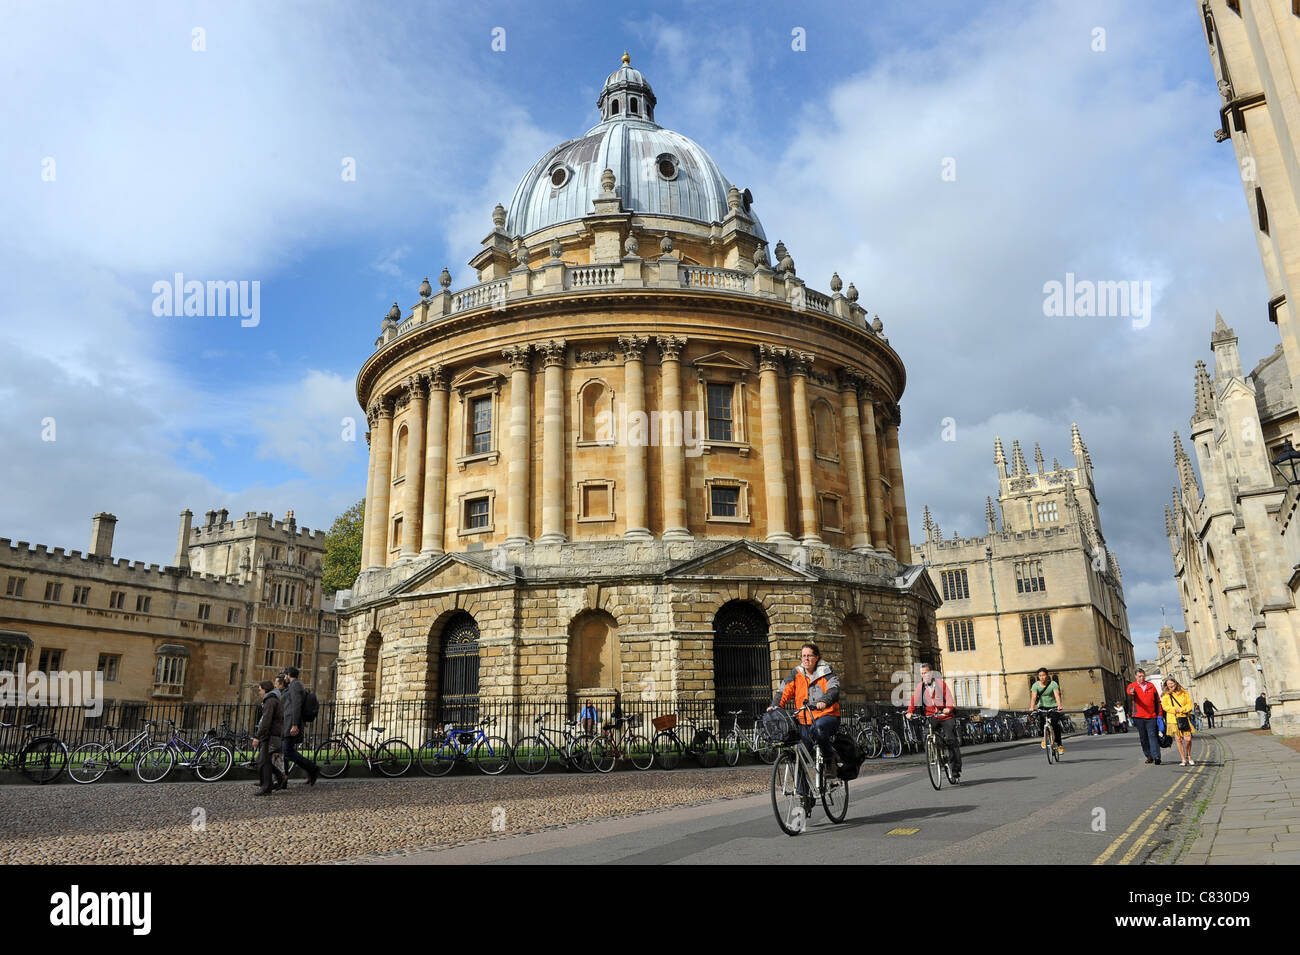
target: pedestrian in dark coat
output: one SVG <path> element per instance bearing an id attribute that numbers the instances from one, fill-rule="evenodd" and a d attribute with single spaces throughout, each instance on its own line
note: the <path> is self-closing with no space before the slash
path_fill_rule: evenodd
<path id="1" fill-rule="evenodd" d="M 1216 709 L 1212 701 L 1206 699 L 1201 706 L 1208 723 L 1208 728 L 1215 729 L 1215 721 L 1214 723 Z"/>
<path id="2" fill-rule="evenodd" d="M 285 788 L 287 783 L 285 775 L 274 765 L 272 757 L 281 751 L 283 727 L 282 707 L 279 694 L 270 680 L 264 680 L 258 685 L 262 696 L 262 709 L 260 721 L 252 735 L 259 748 L 259 766 L 261 786 L 257 795 L 268 795 L 278 788 Z"/>
<path id="3" fill-rule="evenodd" d="M 300 765 L 308 776 L 308 785 L 314 785 L 319 775 L 319 766 L 299 753 L 297 747 L 301 744 L 306 729 L 301 716 L 303 700 L 307 694 L 299 678 L 299 669 L 291 666 L 284 670 L 285 688 L 282 692 L 284 733 L 282 745 L 285 769 L 288 770 L 290 762 Z"/>

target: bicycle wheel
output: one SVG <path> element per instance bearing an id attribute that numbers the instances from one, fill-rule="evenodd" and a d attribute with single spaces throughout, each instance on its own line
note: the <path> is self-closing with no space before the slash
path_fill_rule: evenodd
<path id="1" fill-rule="evenodd" d="M 756 738 L 756 754 L 761 761 L 769 765 L 774 764 L 780 752 L 780 748 L 770 740 L 760 731 Z"/>
<path id="2" fill-rule="evenodd" d="M 798 786 L 801 769 L 793 751 L 788 749 L 780 753 L 773 765 L 771 788 L 772 805 L 779 827 L 787 836 L 798 836 L 805 830 L 807 823 L 807 810 L 804 797 L 798 794 Z"/>
<path id="3" fill-rule="evenodd" d="M 503 772 L 509 764 L 511 756 L 510 746 L 504 738 L 497 736 L 487 736 L 477 742 L 470 752 L 469 757 L 470 762 L 486 775 L 494 776 Z"/>
<path id="4" fill-rule="evenodd" d="M 317 748 L 315 760 L 319 768 L 320 775 L 326 778 L 335 778 L 345 773 L 350 761 L 350 752 L 343 739 L 333 738 L 327 740 Z"/>
<path id="5" fill-rule="evenodd" d="M 698 765 L 702 768 L 715 768 L 722 760 L 722 750 L 717 738 L 711 731 L 704 730 L 697 733 L 692 742 L 692 752 Z"/>
<path id="6" fill-rule="evenodd" d="M 513 749 L 513 757 L 516 767 L 525 774 L 535 775 L 544 771 L 550 760 L 550 747 L 540 736 L 531 736 L 520 740 Z"/>
<path id="7" fill-rule="evenodd" d="M 444 739 L 430 739 L 421 747 L 419 758 L 420 767 L 428 776 L 439 777 L 446 775 L 453 769 L 460 752 L 457 747 Z"/>
<path id="8" fill-rule="evenodd" d="M 1044 719 L 1044 748 L 1046 751 L 1049 764 L 1059 761 L 1058 760 L 1051 724 L 1049 720 Z"/>
<path id="9" fill-rule="evenodd" d="M 614 743 L 602 736 L 592 738 L 588 746 L 588 758 L 593 768 L 600 773 L 607 774 L 613 770 L 616 762 L 617 754 L 617 748 Z"/>
<path id="10" fill-rule="evenodd" d="M 660 731 L 654 738 L 651 745 L 654 762 L 659 768 L 667 770 L 675 769 L 680 763 L 682 755 L 682 746 L 678 739 L 668 731 Z"/>
<path id="11" fill-rule="evenodd" d="M 825 782 L 825 788 L 822 794 L 822 803 L 827 816 L 833 824 L 842 824 L 847 816 L 848 796 L 848 786 L 847 782 L 831 775 Z"/>
<path id="12" fill-rule="evenodd" d="M 103 776 L 109 767 L 110 751 L 102 744 L 92 742 L 81 745 L 70 754 L 67 769 L 68 775 L 76 782 L 86 784 L 95 782 Z"/>
<path id="13" fill-rule="evenodd" d="M 882 758 L 897 758 L 901 756 L 902 752 L 902 742 L 897 732 L 892 727 L 885 727 L 881 732 L 881 754 Z"/>
<path id="14" fill-rule="evenodd" d="M 566 749 L 566 758 L 570 766 L 584 773 L 591 773 L 595 771 L 595 766 L 591 763 L 590 747 L 595 735 L 584 733 L 570 740 Z"/>
<path id="15" fill-rule="evenodd" d="M 733 730 L 722 742 L 722 747 L 723 759 L 729 767 L 735 767 L 739 762 L 742 746 L 741 740 L 739 734 Z"/>
<path id="16" fill-rule="evenodd" d="M 926 753 L 927 769 L 932 786 L 936 791 L 941 788 L 942 776 L 941 757 L 938 744 L 932 736 L 926 735 Z"/>
<path id="17" fill-rule="evenodd" d="M 647 770 L 654 764 L 654 754 L 652 750 L 650 741 L 645 737 L 638 734 L 629 734 L 624 741 L 625 751 L 633 766 L 639 770 Z"/>
<path id="18" fill-rule="evenodd" d="M 154 783 L 162 781 L 169 774 L 175 763 L 175 753 L 170 747 L 161 743 L 146 750 L 137 758 L 135 769 L 137 777 L 144 783 Z"/>
<path id="19" fill-rule="evenodd" d="M 880 756 L 882 748 L 881 736 L 874 728 L 868 727 L 859 731 L 855 740 L 859 748 L 864 754 L 866 758 L 876 758 Z"/>
<path id="20" fill-rule="evenodd" d="M 40 784 L 46 784 L 65 771 L 68 761 L 68 752 L 66 747 L 56 736 L 34 738 L 21 749 L 19 756 L 19 766 L 24 776 L 33 782 Z"/>
<path id="21" fill-rule="evenodd" d="M 234 761 L 233 754 L 230 749 L 223 745 L 214 745 L 208 747 L 196 757 L 192 770 L 201 781 L 211 782 L 221 780 L 230 770 Z"/>
<path id="22" fill-rule="evenodd" d="M 410 746 L 403 740 L 399 738 L 392 738 L 380 744 L 377 748 L 374 763 L 382 774 L 391 778 L 401 776 L 408 771 L 413 761 L 413 752 Z"/>

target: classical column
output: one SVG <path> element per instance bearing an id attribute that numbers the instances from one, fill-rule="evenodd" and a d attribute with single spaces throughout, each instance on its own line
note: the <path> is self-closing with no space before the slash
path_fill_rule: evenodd
<path id="1" fill-rule="evenodd" d="M 788 506 L 784 472 L 784 456 L 782 446 L 782 420 L 779 395 L 779 369 L 787 354 L 787 349 L 764 344 L 758 347 L 760 379 L 761 425 L 766 517 L 768 529 L 766 540 L 774 543 L 792 541 L 787 525 Z"/>
<path id="2" fill-rule="evenodd" d="M 372 455 L 374 459 L 375 477 L 373 492 L 373 521 L 368 562 L 368 567 L 384 567 L 387 563 L 390 515 L 389 510 L 391 484 L 393 407 L 391 399 L 381 395 L 373 405 L 377 422 L 377 434 L 374 440 Z"/>
<path id="3" fill-rule="evenodd" d="M 429 557 L 441 555 L 444 551 L 446 499 L 447 429 L 449 392 L 446 372 L 442 365 L 434 365 L 427 372 L 429 393 L 427 435 L 425 443 L 424 486 L 421 555 Z"/>
<path id="4" fill-rule="evenodd" d="M 407 455 L 403 493 L 403 531 L 400 560 L 414 560 L 420 553 L 423 522 L 423 478 L 424 452 L 427 424 L 427 395 L 428 383 L 423 373 L 418 373 L 407 379 L 405 386 L 409 394 L 411 411 L 409 418 Z"/>
<path id="5" fill-rule="evenodd" d="M 632 421 L 645 422 L 644 362 L 643 355 L 649 337 L 642 335 L 620 335 L 617 342 L 624 357 L 625 406 L 629 423 L 624 436 L 626 525 L 625 540 L 648 541 L 654 538 L 647 526 L 647 479 L 646 470 L 648 434 L 648 425 L 633 432 Z"/>
<path id="6" fill-rule="evenodd" d="M 866 489 L 868 505 L 870 538 L 873 547 L 881 552 L 892 546 L 887 537 L 887 527 L 885 517 L 885 498 L 880 465 L 881 460 L 874 399 L 864 388 L 859 403 L 863 452 L 867 482 Z"/>
<path id="7" fill-rule="evenodd" d="M 842 406 L 845 464 L 848 473 L 851 510 L 849 516 L 850 546 L 855 552 L 862 553 L 870 550 L 870 539 L 868 535 L 868 512 L 866 499 L 861 428 L 858 411 L 858 389 L 862 382 L 860 373 L 850 368 L 840 368 L 839 385 Z"/>
<path id="8" fill-rule="evenodd" d="M 792 411 L 794 418 L 801 543 L 811 545 L 819 545 L 823 543 L 818 533 L 816 495 L 813 483 L 813 449 L 811 436 L 810 413 L 807 395 L 807 377 L 815 357 L 807 352 L 790 351 L 788 360 L 792 392 Z"/>
<path id="9" fill-rule="evenodd" d="M 372 535 L 374 504 L 375 464 L 375 450 L 372 438 L 377 418 L 373 410 L 368 408 L 366 412 L 368 427 L 366 434 L 368 466 L 367 482 L 363 515 L 361 562 L 362 570 L 369 566 L 370 546 Z"/>
<path id="10" fill-rule="evenodd" d="M 521 345 L 503 349 L 502 355 L 509 361 L 511 372 L 511 401 L 509 426 L 508 475 L 508 519 L 506 544 L 512 546 L 530 544 L 529 525 L 529 466 L 531 451 L 529 440 L 530 406 L 531 346 Z"/>
<path id="11" fill-rule="evenodd" d="M 686 340 L 683 336 L 657 336 L 656 340 L 661 356 L 661 400 L 663 417 L 675 431 L 671 434 L 664 434 L 661 446 L 663 465 L 663 540 L 691 540 L 687 522 L 685 459 L 684 450 L 685 425 L 682 410 L 680 359 Z"/>
<path id="12" fill-rule="evenodd" d="M 560 543 L 566 541 L 565 528 L 564 392 L 564 368 L 566 352 L 566 341 L 561 339 L 543 341 L 538 347 L 543 354 L 544 376 L 542 535 L 537 539 L 542 543 Z"/>
<path id="13" fill-rule="evenodd" d="M 911 558 L 910 537 L 908 528 L 898 434 L 898 428 L 901 421 L 901 414 L 897 404 L 891 404 L 888 409 L 889 423 L 886 434 L 887 463 L 892 492 L 893 525 L 895 542 L 895 558 L 902 564 L 910 564 Z"/>

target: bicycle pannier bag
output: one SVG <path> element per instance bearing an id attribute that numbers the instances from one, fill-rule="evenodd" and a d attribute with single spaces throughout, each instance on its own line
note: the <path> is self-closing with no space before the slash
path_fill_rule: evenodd
<path id="1" fill-rule="evenodd" d="M 833 738 L 832 745 L 835 752 L 837 767 L 836 774 L 839 779 L 845 781 L 856 779 L 859 774 L 861 765 L 865 758 L 852 737 L 846 733 L 838 733 Z"/>
<path id="2" fill-rule="evenodd" d="M 761 719 L 761 724 L 764 735 L 772 742 L 779 745 L 790 745 L 800 740 L 800 731 L 797 723 L 788 711 L 781 709 L 774 709 L 764 713 Z"/>

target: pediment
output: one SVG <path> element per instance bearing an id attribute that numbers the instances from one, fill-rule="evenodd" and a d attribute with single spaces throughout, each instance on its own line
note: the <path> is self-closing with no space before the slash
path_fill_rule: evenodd
<path id="1" fill-rule="evenodd" d="M 1254 402 L 1256 397 L 1255 392 L 1240 379 L 1234 379 L 1229 380 L 1217 400 L 1221 402 L 1237 398 L 1244 398 Z"/>
<path id="2" fill-rule="evenodd" d="M 486 567 L 459 554 L 446 554 L 436 560 L 423 570 L 390 589 L 389 593 L 394 595 L 425 591 L 438 591 L 492 587 L 513 583 L 515 578 L 510 574 Z"/>
<path id="3" fill-rule="evenodd" d="M 716 550 L 672 567 L 665 574 L 665 578 L 709 578 L 819 580 L 817 574 L 748 541 L 741 540 L 724 545 Z"/>
<path id="4" fill-rule="evenodd" d="M 740 372 L 748 372 L 753 371 L 753 366 L 745 361 L 734 356 L 725 350 L 719 350 L 700 357 L 692 362 L 693 367 L 701 368 L 724 369 Z"/>
<path id="5" fill-rule="evenodd" d="M 499 385 L 503 378 L 500 374 L 485 368 L 475 366 L 465 370 L 449 384 L 452 389 L 462 391 L 478 387 Z"/>
<path id="6" fill-rule="evenodd" d="M 899 588 L 914 595 L 933 608 L 938 608 L 943 602 L 939 592 L 933 582 L 925 565 L 915 565 L 902 568 L 902 574 L 896 579 Z"/>

